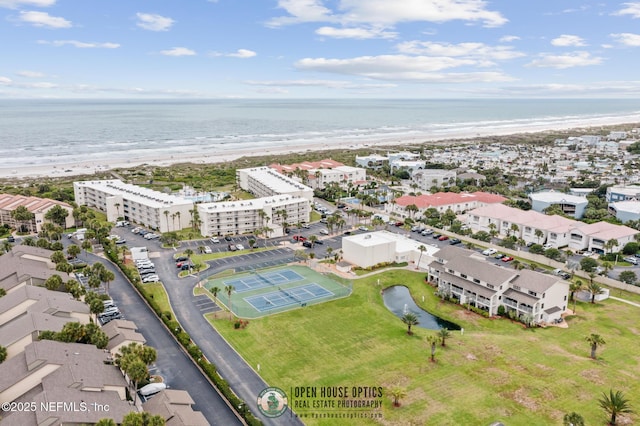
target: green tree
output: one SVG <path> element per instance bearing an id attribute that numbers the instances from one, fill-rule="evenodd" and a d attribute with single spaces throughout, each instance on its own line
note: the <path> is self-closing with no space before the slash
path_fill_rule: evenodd
<path id="1" fill-rule="evenodd" d="M 576 280 L 575 282 L 571 282 L 569 287 L 570 293 L 570 299 L 573 303 L 573 309 L 575 315 L 576 309 L 576 300 L 577 302 L 576 292 L 578 292 L 583 289 L 583 282 L 580 280 Z"/>
<path id="2" fill-rule="evenodd" d="M 587 273 L 593 272 L 598 266 L 598 262 L 596 260 L 589 257 L 586 257 L 580 260 L 580 268 Z"/>
<path id="3" fill-rule="evenodd" d="M 236 288 L 232 285 L 226 285 L 224 289 L 228 296 L 229 305 L 229 309 L 231 313 L 232 311 L 232 304 L 231 297 L 232 293 L 235 289 Z"/>
<path id="4" fill-rule="evenodd" d="M 125 373 L 133 383 L 134 387 L 134 403 L 135 405 L 137 394 L 138 384 L 142 381 L 148 378 L 149 374 L 147 366 L 143 361 L 136 357 L 131 357 L 131 359 L 124 362 L 122 366 Z"/>
<path id="5" fill-rule="evenodd" d="M 573 412 L 566 414 L 563 418 L 563 426 L 585 426 L 584 418 L 579 414 L 575 412 Z"/>
<path id="6" fill-rule="evenodd" d="M 619 278 L 619 280 L 623 282 L 631 285 L 635 285 L 638 279 L 637 274 L 633 271 L 628 270 L 620 273 Z"/>
<path id="7" fill-rule="evenodd" d="M 596 359 L 596 353 L 598 346 L 600 346 L 606 344 L 605 340 L 598 334 L 593 333 L 586 337 L 585 336 L 585 340 L 589 343 L 591 348 L 591 352 L 590 356 L 592 359 Z"/>
<path id="8" fill-rule="evenodd" d="M 55 251 L 51 254 L 50 258 L 53 263 L 57 264 L 66 261 L 66 258 L 63 252 L 61 251 Z"/>
<path id="9" fill-rule="evenodd" d="M 604 409 L 610 417 L 609 425 L 616 425 L 618 415 L 621 414 L 633 413 L 628 400 L 621 391 L 616 391 L 615 394 L 611 388 L 608 396 L 604 391 L 602 397 L 598 401 L 600 407 Z"/>
<path id="10" fill-rule="evenodd" d="M 19 206 L 11 212 L 11 216 L 15 221 L 19 223 L 18 232 L 28 232 L 30 228 L 27 224 L 32 222 L 35 216 L 32 212 L 31 212 L 24 206 Z"/>
<path id="11" fill-rule="evenodd" d="M 6 360 L 8 355 L 6 347 L 0 345 L 0 364 L 1 364 Z"/>
<path id="12" fill-rule="evenodd" d="M 101 299 L 93 298 L 95 299 L 91 299 L 88 303 L 90 311 L 90 313 L 95 315 L 97 320 L 98 315 L 104 312 L 104 304 Z"/>
<path id="13" fill-rule="evenodd" d="M 112 419 L 108 418 L 105 418 L 101 419 L 94 425 L 99 426 L 117 426 L 116 422 Z"/>
<path id="14" fill-rule="evenodd" d="M 45 219 L 49 220 L 53 223 L 65 228 L 66 223 L 66 219 L 70 213 L 65 209 L 58 205 L 56 205 L 50 209 L 45 214 Z"/>
<path id="15" fill-rule="evenodd" d="M 5 289 L 4 288 L 0 288 L 0 297 L 2 297 L 6 295 L 7 294 Z"/>
<path id="16" fill-rule="evenodd" d="M 56 291 L 62 287 L 63 285 L 63 281 L 62 279 L 59 275 L 55 274 L 45 280 L 44 285 L 48 290 Z"/>
<path id="17" fill-rule="evenodd" d="M 393 387 L 389 389 L 389 393 L 393 399 L 393 405 L 394 407 L 398 407 L 402 404 L 400 404 L 400 400 L 406 396 L 406 390 L 403 388 L 399 386 L 393 386 Z"/>
<path id="18" fill-rule="evenodd" d="M 431 362 L 435 362 L 435 358 L 436 346 L 439 340 L 440 339 L 436 336 L 432 335 L 428 335 L 426 338 L 427 342 L 430 347 L 430 360 Z"/>
<path id="19" fill-rule="evenodd" d="M 402 322 L 406 324 L 408 328 L 407 330 L 407 334 L 412 335 L 411 327 L 420 323 L 416 314 L 412 312 L 406 312 L 401 318 Z"/>
<path id="20" fill-rule="evenodd" d="M 78 256 L 80 254 L 81 250 L 77 245 L 73 244 L 72 244 L 67 247 L 67 254 L 72 257 L 74 258 Z"/>
<path id="21" fill-rule="evenodd" d="M 166 423 L 163 417 L 159 415 L 153 415 L 148 412 L 136 412 L 132 411 L 126 415 L 123 419 L 121 426 L 164 426 Z"/>
<path id="22" fill-rule="evenodd" d="M 545 236 L 544 235 L 543 231 L 539 229 L 536 229 L 534 233 L 535 236 L 537 240 L 538 245 L 540 243 L 540 239 Z"/>
<path id="23" fill-rule="evenodd" d="M 440 328 L 438 332 L 438 336 L 441 341 L 441 346 L 445 347 L 446 345 L 446 339 L 450 337 L 452 335 L 451 334 L 448 329 L 443 327 L 444 328 Z"/>
<path id="24" fill-rule="evenodd" d="M 220 288 L 216 286 L 215 286 L 211 288 L 210 291 L 213 295 L 214 299 L 217 298 L 218 293 L 220 292 Z"/>
<path id="25" fill-rule="evenodd" d="M 604 245 L 605 251 L 609 251 L 610 254 L 612 252 L 614 247 L 618 247 L 619 245 L 619 243 L 617 239 L 609 239 Z"/>
<path id="26" fill-rule="evenodd" d="M 587 287 L 587 289 L 589 292 L 591 296 L 591 303 L 595 303 L 595 297 L 600 294 L 604 293 L 604 289 L 596 282 L 592 280 L 591 280 Z"/>
<path id="27" fill-rule="evenodd" d="M 422 243 L 418 248 L 419 252 L 420 250 L 420 255 L 418 261 L 416 265 L 416 269 L 419 269 L 421 260 L 421 258 L 423 254 L 427 249 L 426 248 Z"/>

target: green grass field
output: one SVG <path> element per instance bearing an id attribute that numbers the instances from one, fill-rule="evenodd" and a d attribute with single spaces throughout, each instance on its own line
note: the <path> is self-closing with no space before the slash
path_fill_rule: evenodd
<path id="1" fill-rule="evenodd" d="M 483 425 L 499 420 L 508 425 L 561 425 L 563 415 L 572 411 L 580 412 L 588 425 L 606 424 L 607 417 L 597 403 L 601 393 L 612 389 L 623 391 L 636 411 L 640 411 L 640 375 L 638 347 L 640 308 L 614 301 L 595 304 L 577 303 L 578 316 L 568 319 L 569 328 L 528 329 L 504 319 L 485 319 L 458 306 L 440 302 L 433 294 L 434 289 L 423 284 L 424 274 L 405 270 L 395 270 L 355 281 L 353 295 L 347 298 L 252 321 L 245 330 L 234 330 L 230 320 L 211 320 L 214 325 L 254 368 L 260 363 L 260 373 L 269 384 L 286 390 L 296 386 L 401 386 L 407 390 L 399 408 L 393 408 L 387 392 L 382 410 L 383 420 L 357 420 L 358 424 Z M 420 306 L 463 327 L 464 335 L 454 331 L 445 348 L 437 346 L 436 363 L 429 362 L 430 351 L 424 338 L 435 331 L 416 328 L 413 337 L 406 334 L 406 326 L 383 305 L 380 289 L 375 283 L 379 277 L 383 286 L 398 284 L 407 285 Z M 599 333 L 608 343 L 599 349 L 597 361 L 589 359 L 589 344 L 583 339 L 591 333 Z M 307 424 L 344 424 L 344 421 L 304 419 Z M 639 419 L 636 414 L 629 419 L 620 419 L 619 424 L 631 424 Z"/>

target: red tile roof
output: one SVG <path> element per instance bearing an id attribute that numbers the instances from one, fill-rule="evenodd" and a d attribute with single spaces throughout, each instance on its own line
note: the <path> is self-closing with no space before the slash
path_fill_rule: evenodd
<path id="1" fill-rule="evenodd" d="M 39 212 L 46 211 L 55 205 L 59 205 L 63 207 L 72 208 L 69 204 L 55 200 L 39 198 L 37 197 L 29 197 L 21 195 L 0 194 L 0 210 L 11 211 L 15 210 L 17 207 L 22 206 L 26 207 L 29 211 L 34 213 Z"/>
<path id="2" fill-rule="evenodd" d="M 456 193 L 450 192 L 446 193 L 441 192 L 434 194 L 429 194 L 417 196 L 403 196 L 395 199 L 396 204 L 403 207 L 414 204 L 420 209 L 465 203 L 475 203 L 492 204 L 505 202 L 506 198 L 499 195 L 481 192 L 467 193 Z"/>

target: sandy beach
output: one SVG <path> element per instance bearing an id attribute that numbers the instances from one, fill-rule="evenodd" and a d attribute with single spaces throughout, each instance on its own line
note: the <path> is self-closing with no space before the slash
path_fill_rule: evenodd
<path id="1" fill-rule="evenodd" d="M 567 132 L 569 136 L 582 136 L 586 130 L 606 126 L 628 124 L 628 131 L 638 124 L 630 124 L 628 115 L 623 120 L 612 117 L 575 121 L 570 120 L 552 127 L 548 123 L 538 125 L 532 124 L 525 127 L 502 127 L 488 132 L 484 127 L 480 133 L 466 129 L 459 132 L 449 132 L 445 135 L 431 134 L 417 134 L 400 139 L 373 139 L 366 141 L 359 139 L 340 139 L 302 145 L 284 145 L 262 148 L 258 151 L 249 148 L 216 152 L 186 152 L 178 147 L 179 155 L 153 155 L 124 158 L 115 151 L 112 156 L 107 156 L 99 162 L 93 161 L 79 161 L 71 163 L 51 163 L 40 165 L 28 165 L 0 163 L 0 179 L 13 179 L 17 180 L 49 177 L 53 178 L 92 174 L 119 168 L 129 168 L 144 164 L 159 166 L 167 166 L 178 163 L 194 163 L 201 164 L 227 162 L 246 156 L 255 156 L 272 155 L 341 149 L 350 150 L 393 146 L 416 145 L 422 143 L 432 143 L 444 144 L 454 141 L 459 144 L 463 141 L 473 143 L 475 138 L 539 133 L 553 131 Z M 632 123 L 640 123 L 640 116 Z"/>

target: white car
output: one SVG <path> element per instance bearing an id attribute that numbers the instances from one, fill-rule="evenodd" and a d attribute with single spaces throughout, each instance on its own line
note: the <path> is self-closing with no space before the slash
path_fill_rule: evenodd
<path id="1" fill-rule="evenodd" d="M 244 250 L 244 246 L 240 244 L 236 244 L 236 249 L 239 250 Z"/>
<path id="2" fill-rule="evenodd" d="M 207 254 L 211 254 L 212 252 L 212 251 L 211 247 L 207 246 L 205 246 L 204 249 L 204 253 Z"/>
<path id="3" fill-rule="evenodd" d="M 497 250 L 493 248 L 490 248 L 483 251 L 482 254 L 486 256 L 490 256 L 496 254 L 497 252 Z"/>
<path id="4" fill-rule="evenodd" d="M 143 283 L 158 282 L 160 280 L 158 275 L 149 275 L 145 277 L 142 280 Z"/>
<path id="5" fill-rule="evenodd" d="M 303 228 L 307 229 L 310 228 L 310 225 L 306 223 L 303 223 L 302 225 L 302 229 Z"/>
<path id="6" fill-rule="evenodd" d="M 553 246 L 553 245 L 548 243 L 546 244 L 544 244 L 543 247 L 544 250 L 548 250 L 554 247 Z"/>
<path id="7" fill-rule="evenodd" d="M 638 260 L 636 258 L 632 257 L 625 257 L 623 260 L 634 265 L 636 265 L 638 264 Z"/>
<path id="8" fill-rule="evenodd" d="M 210 240 L 211 243 L 220 243 L 220 241 L 218 237 L 211 237 Z"/>
<path id="9" fill-rule="evenodd" d="M 329 235 L 329 234 L 328 230 L 324 229 L 321 229 L 319 232 L 320 234 L 325 235 Z"/>

